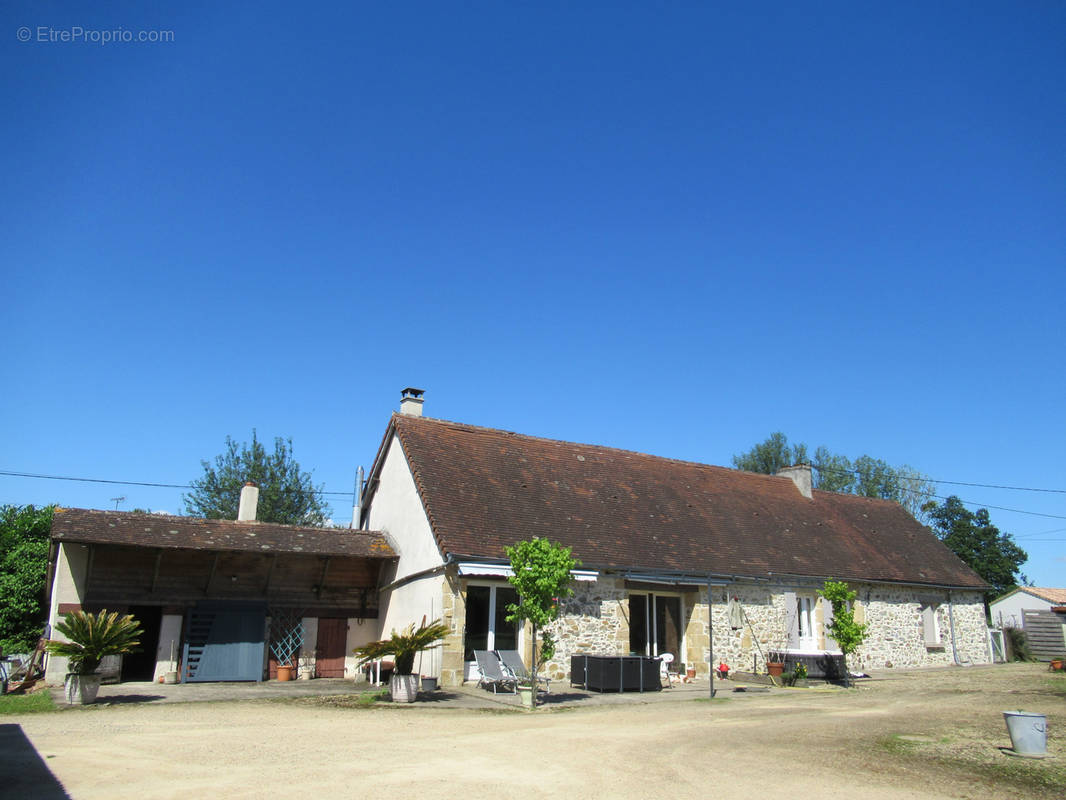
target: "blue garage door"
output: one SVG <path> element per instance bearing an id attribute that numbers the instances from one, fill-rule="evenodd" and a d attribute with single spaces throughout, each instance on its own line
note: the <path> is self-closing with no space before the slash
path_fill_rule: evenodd
<path id="1" fill-rule="evenodd" d="M 265 647 L 265 625 L 266 607 L 261 605 L 201 604 L 188 613 L 184 652 L 184 680 L 190 682 L 259 681 L 263 675 Z"/>

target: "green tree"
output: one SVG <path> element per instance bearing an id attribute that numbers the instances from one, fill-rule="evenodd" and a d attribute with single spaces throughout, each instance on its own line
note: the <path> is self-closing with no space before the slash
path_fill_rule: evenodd
<path id="1" fill-rule="evenodd" d="M 908 465 L 893 468 L 883 460 L 864 455 L 853 462 L 843 455 L 832 452 L 820 445 L 815 451 L 812 464 L 814 489 L 890 500 L 899 503 L 919 521 L 926 524 L 927 518 L 924 508 L 933 492 L 933 485 L 929 478 Z M 786 434 L 776 432 L 746 453 L 733 456 L 733 464 L 739 469 L 773 475 L 783 467 L 806 462 L 808 450 L 806 444 L 789 445 Z"/>
<path id="2" fill-rule="evenodd" d="M 855 483 L 855 477 L 852 465 L 849 459 L 843 455 L 832 453 L 825 446 L 820 446 L 816 449 L 813 463 L 814 471 L 814 488 L 843 493 L 850 493 Z"/>
<path id="3" fill-rule="evenodd" d="M 925 525 L 929 524 L 929 518 L 928 513 L 925 509 L 934 493 L 935 486 L 927 476 L 907 464 L 896 468 L 900 494 L 898 502 L 920 522 Z"/>
<path id="4" fill-rule="evenodd" d="M 536 676 L 542 662 L 552 658 L 555 651 L 555 640 L 544 628 L 558 617 L 560 600 L 573 594 L 570 571 L 581 563 L 572 556 L 570 549 L 535 536 L 532 540 L 519 542 L 506 549 L 513 574 L 508 579 L 519 595 L 518 603 L 507 605 L 507 622 L 522 623 L 528 620 L 532 627 L 532 654 L 531 675 Z M 542 632 L 538 652 L 538 631 Z"/>
<path id="5" fill-rule="evenodd" d="M 738 469 L 765 474 L 774 474 L 782 468 L 808 461 L 807 446 L 802 443 L 790 445 L 786 435 L 781 432 L 774 432 L 763 442 L 754 446 L 749 452 L 733 456 L 733 464 Z"/>
<path id="6" fill-rule="evenodd" d="M 856 481 L 853 490 L 855 494 L 862 496 L 890 500 L 898 502 L 900 494 L 899 480 L 895 470 L 882 459 L 875 459 L 867 455 L 863 455 L 854 461 L 853 465 L 856 475 Z"/>
<path id="7" fill-rule="evenodd" d="M 273 453 L 268 453 L 253 429 L 252 442 L 239 444 L 227 436 L 225 452 L 216 457 L 214 465 L 207 461 L 201 461 L 204 472 L 202 477 L 192 482 L 193 491 L 183 497 L 188 514 L 211 519 L 237 519 L 241 489 L 246 481 L 254 482 L 259 488 L 258 521 L 307 526 L 322 526 L 328 518 L 329 506 L 321 497 L 322 487 L 314 486 L 310 473 L 303 471 L 293 457 L 291 439 L 275 438 Z"/>
<path id="8" fill-rule="evenodd" d="M 54 506 L 43 507 L 4 505 L 0 507 L 0 649 L 8 653 L 28 652 L 36 646 L 47 618 L 47 610 L 44 603 L 50 532 Z"/>
<path id="9" fill-rule="evenodd" d="M 830 636 L 835 640 L 843 655 L 845 679 L 847 685 L 851 685 L 850 675 L 847 664 L 847 658 L 858 649 L 866 638 L 868 624 L 855 622 L 853 603 L 858 593 L 850 589 L 846 582 L 827 580 L 819 594 L 831 604 L 833 612 L 833 618 L 828 628 Z"/>
<path id="10" fill-rule="evenodd" d="M 966 508 L 958 496 L 949 496 L 941 505 L 929 500 L 925 508 L 931 520 L 934 532 L 953 552 L 994 589 L 985 595 L 987 603 L 1027 580 L 1019 571 L 1020 567 L 1028 558 L 1027 553 L 1015 543 L 1010 533 L 1002 533 L 991 521 L 987 508 L 973 512 Z"/>

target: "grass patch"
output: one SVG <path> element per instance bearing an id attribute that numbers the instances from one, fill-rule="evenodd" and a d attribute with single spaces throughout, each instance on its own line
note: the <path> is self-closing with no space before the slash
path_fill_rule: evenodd
<path id="1" fill-rule="evenodd" d="M 352 694 L 320 696 L 314 696 L 291 698 L 275 698 L 275 702 L 283 702 L 288 704 L 322 706 L 336 708 L 369 708 L 381 701 L 387 701 L 389 697 L 389 690 L 383 688 Z"/>
<path id="2" fill-rule="evenodd" d="M 899 734 L 880 738 L 877 743 L 882 750 L 903 762 L 920 763 L 933 766 L 938 770 L 948 770 L 977 779 L 986 784 L 1011 789 L 1019 795 L 1034 798 L 1061 798 L 1066 784 L 1066 764 L 1057 759 L 1036 760 L 1011 757 L 996 747 L 985 745 L 962 753 L 950 747 L 955 738 L 949 736 L 929 737 Z"/>
<path id="3" fill-rule="evenodd" d="M 49 712 L 57 710 L 50 693 L 46 691 L 40 691 L 25 695 L 11 694 L 0 696 L 0 715 L 10 715 Z"/>
<path id="4" fill-rule="evenodd" d="M 905 738 L 901 735 L 896 734 L 878 740 L 877 744 L 882 749 L 894 755 L 901 755 L 913 753 L 927 743 L 913 739 Z"/>
<path id="5" fill-rule="evenodd" d="M 1053 694 L 1060 697 L 1066 697 L 1066 673 L 1053 673 L 1045 679 L 1044 683 Z"/>

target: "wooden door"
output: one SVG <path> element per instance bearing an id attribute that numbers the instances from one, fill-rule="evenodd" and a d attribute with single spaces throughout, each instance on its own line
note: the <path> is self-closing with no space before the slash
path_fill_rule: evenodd
<path id="1" fill-rule="evenodd" d="M 348 620 L 344 618 L 319 618 L 316 651 L 315 671 L 316 677 L 325 678 L 343 678 L 345 662 Z"/>

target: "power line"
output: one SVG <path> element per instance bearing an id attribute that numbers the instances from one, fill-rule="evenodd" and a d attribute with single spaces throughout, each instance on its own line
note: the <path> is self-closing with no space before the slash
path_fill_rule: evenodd
<path id="1" fill-rule="evenodd" d="M 955 485 L 971 487 L 1009 490 L 1066 494 L 1066 489 L 1054 489 L 988 484 L 935 479 L 918 474 L 917 476 L 920 480 L 931 483 Z M 853 469 L 846 469 L 838 467 L 824 466 L 812 462 L 812 468 L 821 471 L 834 472 L 840 474 L 850 474 L 858 476 L 862 475 L 861 471 Z M 902 475 L 890 467 L 888 468 L 899 477 L 909 477 L 909 473 Z"/>
<path id="2" fill-rule="evenodd" d="M 0 470 L 0 475 L 17 477 L 82 482 L 118 485 L 140 486 L 158 488 L 194 489 L 198 487 L 192 485 L 106 479 L 90 478 L 41 474 L 4 470 Z M 321 495 L 326 495 L 344 497 L 351 497 L 354 492 L 339 492 L 311 489 L 310 493 Z"/>
<path id="3" fill-rule="evenodd" d="M 167 488 L 190 489 L 199 488 L 191 485 L 130 481 L 49 475 L 5 470 L 0 470 L 0 475 L 30 478 L 121 485 L 141 486 L 155 488 Z M 1066 516 L 999 506 L 974 501 L 964 500 L 960 498 L 960 502 L 972 506 L 1056 519 L 1066 519 Z M 352 497 L 354 492 L 337 492 L 311 489 L 310 492 L 317 495 L 341 497 Z M 930 492 L 919 492 L 914 493 L 923 496 L 945 500 L 949 498 Z M 824 469 L 839 472 L 855 472 L 850 470 L 817 467 L 820 471 Z"/>

